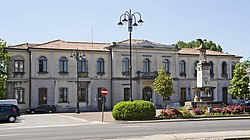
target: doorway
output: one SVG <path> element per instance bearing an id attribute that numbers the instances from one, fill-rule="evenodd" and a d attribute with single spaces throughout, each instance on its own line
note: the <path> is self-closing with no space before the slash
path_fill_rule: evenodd
<path id="1" fill-rule="evenodd" d="M 149 87 L 145 87 L 143 90 L 143 99 L 142 97 L 143 100 L 152 102 L 152 89 Z"/>
<path id="2" fill-rule="evenodd" d="M 227 104 L 228 100 L 227 97 L 228 99 L 228 91 L 227 87 L 223 87 L 222 90 L 222 100 L 224 104 Z"/>
<path id="3" fill-rule="evenodd" d="M 186 88 L 181 88 L 181 98 L 180 102 L 181 106 L 185 106 L 184 105 L 186 101 Z"/>
<path id="4" fill-rule="evenodd" d="M 46 104 L 47 104 L 47 89 L 45 88 L 40 88 L 39 91 L 39 105 Z"/>

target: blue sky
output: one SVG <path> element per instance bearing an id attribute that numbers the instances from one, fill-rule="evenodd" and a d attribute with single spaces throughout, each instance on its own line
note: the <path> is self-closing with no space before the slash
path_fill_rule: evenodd
<path id="1" fill-rule="evenodd" d="M 132 38 L 139 39 L 144 39 L 165 44 L 172 44 L 181 40 L 186 42 L 194 40 L 198 38 L 205 38 L 214 42 L 222 46 L 224 52 L 228 52 L 232 54 L 240 55 L 244 57 L 242 60 L 246 60 L 250 55 L 250 46 L 248 42 L 250 39 L 250 1 L 246 0 L 157 0 L 153 1 L 141 0 L 55 0 L 42 0 L 38 1 L 30 0 L 6 0 L 1 2 L 1 6 L 0 11 L 1 15 L 0 28 L 0 38 L 4 39 L 7 43 L 12 45 L 22 43 L 41 43 L 57 39 L 61 39 L 67 41 L 83 41 L 92 42 L 92 27 L 93 29 L 93 42 L 103 42 L 107 43 L 124 40 L 128 38 L 127 26 L 118 29 L 117 23 L 121 14 L 130 9 L 134 12 L 139 11 L 142 15 L 144 22 L 143 26 L 139 27 L 133 31 Z"/>

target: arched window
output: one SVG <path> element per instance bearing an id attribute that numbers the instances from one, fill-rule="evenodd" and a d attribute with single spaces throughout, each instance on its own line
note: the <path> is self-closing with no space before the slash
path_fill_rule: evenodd
<path id="1" fill-rule="evenodd" d="M 104 70 L 105 66 L 104 68 L 104 59 L 103 58 L 99 58 L 97 61 L 97 74 L 104 74 L 105 71 Z"/>
<path id="2" fill-rule="evenodd" d="M 142 99 L 148 101 L 152 101 L 152 89 L 150 87 L 147 87 L 143 88 L 143 95 Z"/>
<path id="3" fill-rule="evenodd" d="M 214 65 L 212 61 L 209 62 L 210 66 L 210 77 L 213 78 L 214 78 Z"/>
<path id="4" fill-rule="evenodd" d="M 232 69 L 231 74 L 232 78 L 234 75 L 234 70 L 236 65 L 233 61 L 231 68 L 232 66 L 231 71 Z"/>
<path id="5" fill-rule="evenodd" d="M 87 62 L 85 58 L 81 58 L 83 59 L 79 60 L 78 68 L 78 72 L 86 73 L 87 71 Z"/>
<path id="6" fill-rule="evenodd" d="M 47 72 L 47 58 L 43 56 L 42 55 L 39 59 L 39 72 Z"/>
<path id="7" fill-rule="evenodd" d="M 23 57 L 19 56 L 18 57 L 14 57 L 14 72 L 17 73 L 23 73 L 24 71 L 24 61 Z"/>
<path id="8" fill-rule="evenodd" d="M 186 76 L 186 65 L 184 60 L 181 60 L 179 64 L 180 66 L 180 76 Z"/>
<path id="9" fill-rule="evenodd" d="M 227 64 L 228 63 L 224 62 L 222 64 L 222 77 L 227 78 Z"/>
<path id="10" fill-rule="evenodd" d="M 59 72 L 66 73 L 64 72 L 68 72 L 68 61 L 66 57 L 61 57 L 59 60 Z"/>
<path id="11" fill-rule="evenodd" d="M 200 61 L 195 61 L 194 66 L 194 77 L 197 77 L 197 65 L 199 62 Z"/>
<path id="12" fill-rule="evenodd" d="M 168 59 L 164 59 L 166 60 L 163 60 L 163 65 L 167 73 L 170 73 L 170 63 Z"/>
<path id="13" fill-rule="evenodd" d="M 150 72 L 150 61 L 147 57 L 145 60 L 144 58 L 143 65 L 143 72 Z"/>
<path id="14" fill-rule="evenodd" d="M 122 72 L 127 72 L 128 74 L 129 70 L 129 60 L 130 59 L 126 58 L 122 60 Z"/>

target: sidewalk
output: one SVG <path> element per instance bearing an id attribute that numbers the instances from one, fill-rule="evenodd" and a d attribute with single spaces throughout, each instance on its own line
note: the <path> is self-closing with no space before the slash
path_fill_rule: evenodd
<path id="1" fill-rule="evenodd" d="M 112 112 L 108 111 L 110 112 L 104 112 L 103 121 L 103 122 L 114 123 L 147 123 L 164 122 L 172 122 L 189 121 L 197 121 L 220 120 L 227 120 L 244 119 L 250 119 L 250 116 L 248 115 L 249 116 L 231 117 L 214 117 L 198 118 L 176 119 L 159 119 L 151 120 L 133 121 L 117 121 L 113 118 L 112 113 Z M 77 118 L 86 120 L 90 122 L 102 122 L 102 112 L 81 112 L 80 114 L 72 113 L 61 113 L 68 116 L 75 117 Z M 162 110 L 157 110 L 156 113 L 156 115 L 160 114 L 160 111 Z"/>

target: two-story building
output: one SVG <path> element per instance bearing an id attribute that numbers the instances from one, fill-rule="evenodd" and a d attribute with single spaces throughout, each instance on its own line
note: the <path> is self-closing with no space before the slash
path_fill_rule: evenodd
<path id="1" fill-rule="evenodd" d="M 8 70 L 7 90 L 9 98 L 16 98 L 21 109 L 25 109 L 29 107 L 35 107 L 41 104 L 53 104 L 59 106 L 59 110 L 63 111 L 74 110 L 78 101 L 80 101 L 80 108 L 84 111 L 101 109 L 101 89 L 105 87 L 109 90 L 105 100 L 106 109 L 111 109 L 117 102 L 129 100 L 130 96 L 129 65 L 129 40 L 119 42 L 107 43 L 69 42 L 59 40 L 56 40 L 41 44 L 21 44 L 13 46 L 9 46 L 7 50 L 12 56 L 13 60 L 9 63 Z M 182 104 L 186 101 L 193 100 L 195 91 L 193 89 L 196 85 L 196 67 L 199 57 L 199 50 L 192 48 L 178 48 L 174 46 L 157 43 L 146 40 L 132 40 L 132 93 L 133 100 L 140 99 L 147 100 L 153 102 L 156 106 L 160 106 L 162 102 L 162 97 L 157 93 L 155 93 L 153 85 L 154 80 L 157 76 L 157 72 L 163 65 L 167 71 L 174 79 L 174 85 L 175 93 L 170 97 L 170 101 Z M 213 92 L 212 96 L 215 101 L 222 101 L 229 104 L 232 100 L 232 96 L 228 92 L 229 87 L 235 65 L 238 63 L 241 57 L 232 54 L 207 50 L 207 59 L 211 66 L 210 74 L 211 78 L 211 82 L 215 88 Z M 72 55 L 78 49 L 82 57 L 79 60 L 77 69 L 77 62 Z M 79 81 L 79 88 L 77 88 L 77 81 Z"/>

